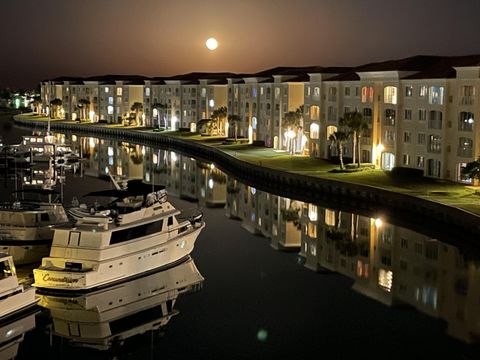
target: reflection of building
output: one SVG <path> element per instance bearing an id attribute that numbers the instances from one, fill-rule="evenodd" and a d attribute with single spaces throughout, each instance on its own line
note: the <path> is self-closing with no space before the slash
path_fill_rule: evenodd
<path id="1" fill-rule="evenodd" d="M 302 206 L 302 202 L 292 200 L 267 193 L 259 190 L 253 187 L 247 186 L 229 177 L 227 181 L 227 199 L 226 203 L 227 215 L 229 217 L 242 220 L 242 226 L 247 230 L 252 233 L 260 234 L 271 239 L 271 246 L 277 249 L 297 249 L 300 245 L 301 241 L 300 218 L 300 213 Z"/>
<path id="2" fill-rule="evenodd" d="M 468 342 L 477 340 L 480 335 L 480 308 L 477 301 L 480 291 L 480 269 L 475 263 L 466 261 L 456 248 L 410 230 L 384 223 L 379 219 L 373 219 L 344 212 L 323 208 L 310 204 L 305 204 L 303 208 L 302 225 L 302 243 L 300 255 L 305 258 L 305 266 L 315 271 L 323 269 L 338 272 L 355 280 L 353 289 L 388 306 L 407 304 L 431 316 L 443 319 L 448 322 L 448 331 L 450 335 Z"/>
<path id="3" fill-rule="evenodd" d="M 189 200 L 198 201 L 200 205 L 209 207 L 222 206 L 225 204 L 226 190 L 226 175 L 218 169 L 212 164 L 196 160 L 188 156 L 165 150 L 158 150 L 151 148 L 145 148 L 144 177 L 144 182 L 149 183 L 153 182 L 156 184 L 164 185 L 168 193 L 175 196 Z"/>
<path id="4" fill-rule="evenodd" d="M 146 332 L 162 329 L 178 311 L 174 307 L 179 295 L 200 289 L 204 280 L 191 258 L 172 268 L 87 294 L 70 297 L 65 296 L 41 295 L 40 305 L 49 309 L 53 320 L 53 334 L 68 339 L 77 345 L 105 350 L 122 343 L 128 339 Z"/>

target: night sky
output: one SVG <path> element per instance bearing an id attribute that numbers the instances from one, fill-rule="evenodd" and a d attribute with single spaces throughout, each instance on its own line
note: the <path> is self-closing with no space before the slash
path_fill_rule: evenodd
<path id="1" fill-rule="evenodd" d="M 174 75 L 194 71 L 216 71 L 253 72 L 276 66 L 320 65 L 324 66 L 351 65 L 410 56 L 418 54 L 451 55 L 480 54 L 480 23 L 477 18 L 480 11 L 480 1 L 472 0 L 235 0 L 0 0 L 0 87 L 35 87 L 40 80 L 60 76 L 86 76 L 104 74 L 134 74 L 150 76 Z M 219 39 L 219 49 L 210 53 L 203 44 L 210 35 Z"/>

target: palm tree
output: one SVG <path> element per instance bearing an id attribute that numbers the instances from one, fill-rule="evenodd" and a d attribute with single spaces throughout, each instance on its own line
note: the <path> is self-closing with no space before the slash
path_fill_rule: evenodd
<path id="1" fill-rule="evenodd" d="M 90 100 L 88 99 L 83 99 L 83 98 L 79 100 L 77 106 L 81 111 L 81 119 L 79 120 L 86 120 L 87 118 L 87 107 L 89 110 L 90 104 Z"/>
<path id="2" fill-rule="evenodd" d="M 356 110 L 353 112 L 346 112 L 339 122 L 340 126 L 346 127 L 353 133 L 352 139 L 353 145 L 352 143 L 353 163 L 355 163 L 356 157 L 355 155 L 357 151 L 357 164 L 360 168 L 360 138 L 365 132 L 369 130 L 368 121 L 364 119 L 362 114 Z"/>
<path id="3" fill-rule="evenodd" d="M 33 100 L 32 104 L 34 108 L 34 111 L 36 111 L 38 115 L 40 112 L 40 108 L 42 103 L 41 98 L 40 96 L 37 96 L 33 98 Z"/>
<path id="4" fill-rule="evenodd" d="M 295 134 L 295 138 L 299 128 L 300 128 L 302 124 L 303 114 L 303 104 L 294 111 L 290 111 L 284 114 L 284 116 L 282 120 L 283 125 L 287 128 L 287 131 L 293 131 Z M 293 139 L 289 139 L 289 148 L 292 153 L 294 153 L 294 149 L 290 147 L 294 145 L 291 143 Z"/>
<path id="5" fill-rule="evenodd" d="M 349 137 L 350 137 L 350 133 L 345 131 L 337 131 L 330 135 L 329 140 L 333 143 L 337 145 L 339 156 L 340 163 L 340 167 L 343 171 L 344 169 L 343 154 L 343 146 L 346 141 L 348 141 Z"/>
<path id="6" fill-rule="evenodd" d="M 51 108 L 50 117 L 51 118 L 57 118 L 59 117 L 58 113 L 63 103 L 61 99 L 57 98 L 56 98 L 50 101 Z"/>
<path id="7" fill-rule="evenodd" d="M 480 157 L 478 160 L 467 163 L 461 170 L 461 177 L 464 179 L 480 180 Z"/>
<path id="8" fill-rule="evenodd" d="M 131 107 L 131 111 L 134 111 L 135 113 L 135 121 L 137 125 L 139 122 L 139 115 L 143 110 L 143 104 L 139 102 L 134 102 Z"/>
<path id="9" fill-rule="evenodd" d="M 231 114 L 233 115 L 228 115 L 228 118 L 229 126 L 233 128 L 234 130 L 234 134 L 235 142 L 237 142 L 237 130 L 238 124 L 241 120 L 241 118 L 239 115 Z"/>
<path id="10" fill-rule="evenodd" d="M 214 128 L 216 127 L 217 131 L 218 129 L 219 134 L 224 135 L 223 128 L 224 130 L 223 122 L 226 117 L 227 117 L 228 113 L 227 107 L 223 106 L 219 108 L 214 110 L 211 115 L 211 119 L 213 120 L 214 124 Z"/>

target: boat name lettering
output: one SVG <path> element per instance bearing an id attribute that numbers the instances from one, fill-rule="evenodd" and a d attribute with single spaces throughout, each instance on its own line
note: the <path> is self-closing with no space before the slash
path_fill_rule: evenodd
<path id="1" fill-rule="evenodd" d="M 79 279 L 71 278 L 65 277 L 67 276 L 61 277 L 51 277 L 48 273 L 43 276 L 43 281 L 57 282 L 66 283 L 76 283 L 80 280 Z"/>

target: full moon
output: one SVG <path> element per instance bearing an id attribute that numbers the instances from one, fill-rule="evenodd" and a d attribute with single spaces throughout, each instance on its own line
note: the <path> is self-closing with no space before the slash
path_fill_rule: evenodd
<path id="1" fill-rule="evenodd" d="M 218 43 L 216 39 L 214 38 L 209 38 L 205 43 L 207 48 L 212 51 L 216 49 L 218 47 Z"/>

